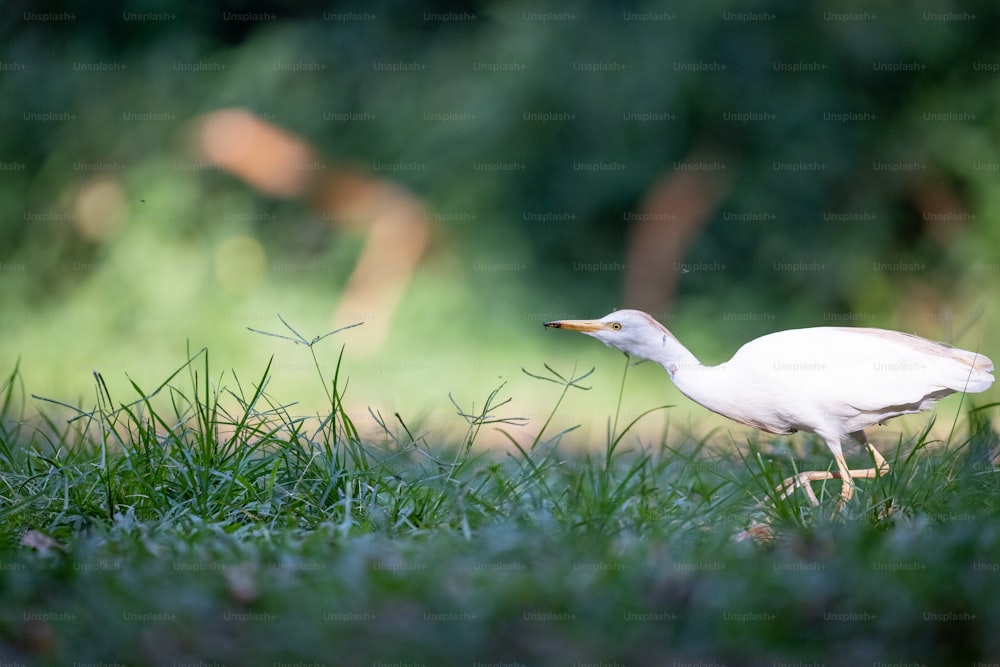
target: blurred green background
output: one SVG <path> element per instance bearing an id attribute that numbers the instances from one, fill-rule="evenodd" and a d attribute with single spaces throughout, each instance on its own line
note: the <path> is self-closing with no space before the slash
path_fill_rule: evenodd
<path id="1" fill-rule="evenodd" d="M 117 401 L 130 399 L 127 376 L 152 389 L 185 360 L 185 345 L 209 347 L 215 372 L 234 370 L 245 385 L 256 379 L 274 354 L 270 392 L 307 413 L 321 408 L 323 393 L 305 349 L 246 330 L 282 331 L 277 312 L 309 338 L 363 318 L 367 324 L 319 344 L 320 359 L 331 369 L 344 342 L 348 405 L 361 416 L 368 407 L 423 423 L 430 434 L 460 426 L 447 393 L 467 407 L 505 380 L 509 414 L 530 417 L 533 432 L 554 399 L 551 387 L 522 375 L 547 363 L 564 372 L 597 366 L 592 392 L 571 397 L 559 419 L 599 435 L 615 401 L 623 358 L 583 337 L 541 329 L 553 317 L 599 317 L 619 306 L 644 305 L 663 321 L 705 362 L 721 362 L 746 340 L 777 329 L 834 324 L 885 326 L 1000 355 L 1000 178 L 1000 8 L 992 3 L 922 2 L 868 9 L 854 3 L 612 3 L 445 2 L 429 8 L 390 2 L 334 4 L 319 10 L 310 2 L 201 3 L 111 2 L 98 6 L 14 1 L 0 17 L 0 98 L 0 358 L 9 369 L 19 360 L 30 393 L 91 404 L 94 370 L 102 372 Z M 306 142 L 334 169 L 341 165 L 409 192 L 430 211 L 431 241 L 396 309 L 337 312 L 367 237 L 365 225 L 341 225 L 306 197 L 274 197 L 200 158 L 193 146 L 200 117 L 235 107 Z M 667 270 L 672 280 L 635 270 L 636 216 L 656 186 L 686 173 L 693 158 L 720 194 Z M 625 413 L 676 401 L 651 427 L 711 420 L 675 392 L 662 371 L 647 364 L 630 372 Z M 625 288 L 629 267 L 661 294 L 660 302 L 636 304 Z M 391 322 L 385 341 L 372 346 L 369 330 Z"/>

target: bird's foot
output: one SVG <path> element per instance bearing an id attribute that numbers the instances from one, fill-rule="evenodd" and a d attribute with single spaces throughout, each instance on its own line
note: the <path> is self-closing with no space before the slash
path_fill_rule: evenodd
<path id="1" fill-rule="evenodd" d="M 805 471 L 786 479 L 775 489 L 781 500 L 788 498 L 796 489 L 801 488 L 804 490 L 810 502 L 814 507 L 819 505 L 818 499 L 815 493 L 811 487 L 811 482 L 840 478 L 838 473 L 823 471 Z"/>

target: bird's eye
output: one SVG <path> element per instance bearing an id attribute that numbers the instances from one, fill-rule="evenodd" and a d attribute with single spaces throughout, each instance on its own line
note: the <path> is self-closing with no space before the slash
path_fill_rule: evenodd
<path id="1" fill-rule="evenodd" d="M 610 324 L 612 329 L 617 331 L 622 329 L 622 325 L 618 322 L 614 322 Z"/>

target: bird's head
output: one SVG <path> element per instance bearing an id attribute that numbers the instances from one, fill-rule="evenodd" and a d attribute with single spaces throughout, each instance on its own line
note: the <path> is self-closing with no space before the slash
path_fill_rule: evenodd
<path id="1" fill-rule="evenodd" d="M 629 355 L 659 361 L 662 357 L 665 348 L 669 348 L 678 343 L 671 333 L 648 314 L 637 310 L 619 310 L 597 320 L 558 320 L 544 323 L 544 327 L 564 329 L 585 333 L 608 345 L 621 350 Z"/>

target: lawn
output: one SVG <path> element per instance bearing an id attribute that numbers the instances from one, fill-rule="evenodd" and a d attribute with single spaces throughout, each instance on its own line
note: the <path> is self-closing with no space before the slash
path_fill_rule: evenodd
<path id="1" fill-rule="evenodd" d="M 861 481 L 855 499 L 838 512 L 838 482 L 815 485 L 822 504 L 814 509 L 801 493 L 782 500 L 773 488 L 799 468 L 828 468 L 833 462 L 821 441 L 798 435 L 802 456 L 790 458 L 787 439 L 725 433 L 649 438 L 639 427 L 662 410 L 626 417 L 622 404 L 607 404 L 607 440 L 600 452 L 573 446 L 578 431 L 558 425 L 567 400 L 595 382 L 595 376 L 554 365 L 524 370 L 548 400 L 541 418 L 524 425 L 501 386 L 481 397 L 451 396 L 451 409 L 466 431 L 447 442 L 439 442 L 402 414 L 351 414 L 342 398 L 347 383 L 337 341 L 300 338 L 288 331 L 327 397 L 325 410 L 301 415 L 292 401 L 269 393 L 270 363 L 251 379 L 212 368 L 208 350 L 189 350 L 188 360 L 154 387 L 133 383 L 129 395 L 116 395 L 96 373 L 93 404 L 80 406 L 34 397 L 18 368 L 3 381 L 0 480 L 0 664 L 307 665 L 968 665 L 1000 658 L 1000 475 L 996 466 L 997 440 L 989 424 L 997 406 L 964 402 L 956 422 L 901 435 L 896 446 L 882 447 L 892 471 L 879 479 Z M 536 433 L 530 441 L 504 434 L 525 427 Z M 361 435 L 359 420 L 379 425 Z M 626 370 L 612 396 L 629 384 Z"/>

